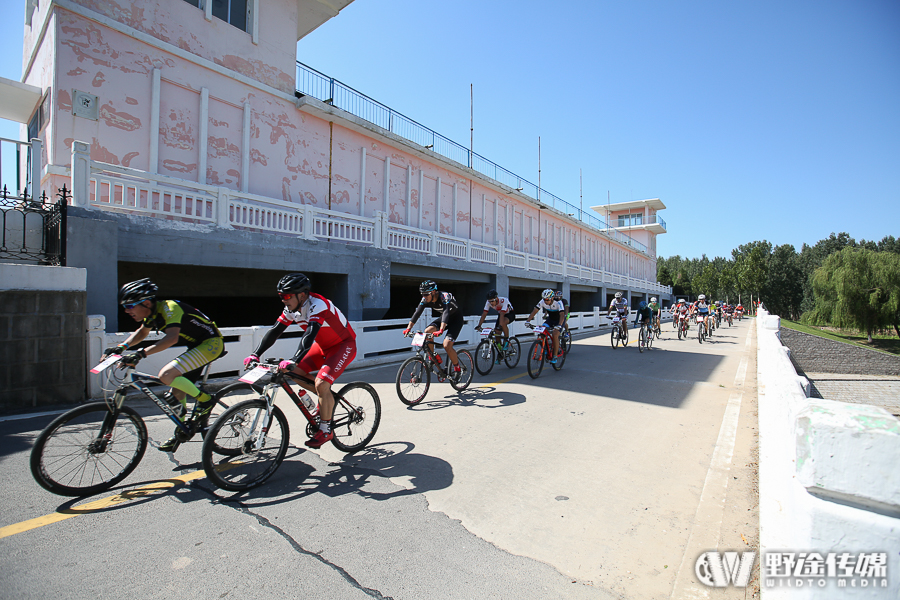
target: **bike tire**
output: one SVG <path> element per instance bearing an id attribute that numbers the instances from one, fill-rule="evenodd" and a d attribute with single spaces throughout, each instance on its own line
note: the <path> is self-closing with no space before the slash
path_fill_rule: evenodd
<path id="1" fill-rule="evenodd" d="M 622 347 L 626 347 L 628 343 L 629 331 L 630 330 L 626 329 L 622 341 Z"/>
<path id="2" fill-rule="evenodd" d="M 564 329 L 560 336 L 560 342 L 563 346 L 566 354 L 569 354 L 572 344 L 571 332 L 568 329 Z"/>
<path id="3" fill-rule="evenodd" d="M 532 345 L 528 353 L 527 372 L 532 379 L 536 379 L 540 374 L 543 368 L 545 352 L 543 342 L 540 340 L 535 340 Z"/>
<path id="4" fill-rule="evenodd" d="M 492 370 L 496 360 L 496 347 L 490 340 L 486 339 L 480 342 L 476 349 L 475 356 L 475 368 L 480 375 L 485 376 L 489 374 Z"/>
<path id="5" fill-rule="evenodd" d="M 550 363 L 551 367 L 556 371 L 560 371 L 565 363 L 567 352 L 564 347 L 560 344 L 560 349 L 562 350 L 561 354 L 556 357 L 556 363 Z M 552 352 L 552 343 L 548 344 L 550 348 L 550 352 Z"/>
<path id="6" fill-rule="evenodd" d="M 698 324 L 698 337 L 699 343 L 703 344 L 704 338 L 704 326 L 701 322 L 701 324 Z"/>
<path id="7" fill-rule="evenodd" d="M 235 382 L 220 389 L 214 397 L 217 403 L 210 421 L 214 423 L 224 412 L 221 408 L 227 409 L 241 402 L 252 399 L 259 399 L 263 392 L 263 386 L 241 382 Z M 213 443 L 212 450 L 218 454 L 226 456 L 237 456 L 241 450 L 222 438 L 220 433 L 219 441 Z M 201 432 L 205 441 L 210 426 Z M 220 411 L 217 415 L 215 411 Z"/>
<path id="8" fill-rule="evenodd" d="M 508 368 L 515 368 L 519 362 L 521 354 L 521 346 L 519 341 L 516 337 L 511 337 L 508 342 L 507 348 L 504 355 L 504 361 Z"/>
<path id="9" fill-rule="evenodd" d="M 286 417 L 277 406 L 273 406 L 270 423 L 265 424 L 265 416 L 268 411 L 267 401 L 261 398 L 243 401 L 232 406 L 220 415 L 209 429 L 205 438 L 201 452 L 202 462 L 207 478 L 219 488 L 234 492 L 243 491 L 259 485 L 273 475 L 283 461 L 289 445 L 289 427 Z M 220 460 L 215 461 L 215 454 L 223 454 L 214 448 L 223 445 L 229 445 L 238 453 L 230 453 Z M 254 449 L 253 445 L 263 427 L 267 428 L 263 449 Z"/>
<path id="10" fill-rule="evenodd" d="M 332 423 L 333 438 L 332 443 L 337 449 L 347 453 L 352 453 L 364 448 L 371 440 L 379 428 L 381 417 L 381 406 L 380 399 L 375 389 L 369 384 L 362 382 L 353 382 L 344 386 L 335 396 L 335 405 Z"/>
<path id="11" fill-rule="evenodd" d="M 618 347 L 618 326 L 614 324 L 614 328 L 611 332 L 611 347 L 615 349 Z"/>
<path id="12" fill-rule="evenodd" d="M 431 372 L 425 360 L 417 355 L 403 362 L 398 370 L 396 378 L 396 390 L 399 398 L 406 406 L 415 406 L 425 398 L 430 387 Z"/>
<path id="13" fill-rule="evenodd" d="M 643 353 L 646 343 L 646 337 L 645 328 L 642 326 L 639 333 L 638 345 L 640 353 Z"/>
<path id="14" fill-rule="evenodd" d="M 473 358 L 468 350 L 457 351 L 458 364 L 462 367 L 462 374 L 459 380 L 448 379 L 452 387 L 457 391 L 463 391 L 469 386 L 473 378 L 474 372 L 474 363 Z M 451 369 L 454 367 L 450 366 L 447 368 Z"/>
<path id="15" fill-rule="evenodd" d="M 103 450 L 90 447 L 97 442 L 101 426 L 113 416 L 105 402 L 93 402 L 70 410 L 53 420 L 37 437 L 30 456 L 30 466 L 33 477 L 40 486 L 55 494 L 66 496 L 88 496 L 107 490 L 123 480 L 136 468 L 145 453 L 148 439 L 146 425 L 136 410 L 127 406 L 121 406 L 113 422 Z"/>

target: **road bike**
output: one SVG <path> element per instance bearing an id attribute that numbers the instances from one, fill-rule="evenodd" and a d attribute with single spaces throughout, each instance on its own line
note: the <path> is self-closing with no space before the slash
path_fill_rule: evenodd
<path id="1" fill-rule="evenodd" d="M 696 321 L 698 328 L 698 339 L 701 344 L 704 342 L 707 336 L 706 326 L 702 315 L 698 314 L 696 317 Z"/>
<path id="2" fill-rule="evenodd" d="M 205 437 L 201 453 L 203 467 L 208 479 L 220 488 L 229 491 L 243 491 L 259 485 L 274 474 L 284 459 L 289 445 L 289 427 L 286 417 L 275 401 L 282 390 L 307 419 L 306 436 L 312 438 L 319 429 L 319 414 L 316 408 L 309 410 L 300 395 L 288 384 L 291 380 L 299 382 L 305 388 L 314 388 L 314 381 L 302 375 L 278 370 L 279 359 L 268 359 L 263 363 L 251 363 L 252 369 L 234 383 L 224 387 L 214 397 L 231 405 L 210 426 Z M 331 441 L 337 449 L 347 453 L 357 452 L 371 441 L 378 429 L 381 417 L 380 397 L 372 386 L 363 382 L 350 382 L 334 393 L 334 411 L 331 425 L 334 436 Z M 258 383 L 266 377 L 269 381 L 262 386 Z"/>
<path id="3" fill-rule="evenodd" d="M 517 366 L 520 356 L 520 341 L 514 337 L 504 340 L 501 329 L 495 328 L 484 328 L 479 332 L 483 338 L 477 347 L 475 353 L 475 369 L 482 375 L 488 375 L 492 370 L 495 364 L 499 364 L 502 360 L 509 369 Z"/>
<path id="4" fill-rule="evenodd" d="M 549 362 L 554 370 L 558 371 L 562 369 L 566 356 L 566 351 L 561 341 L 559 345 L 559 353 L 557 354 L 555 362 L 550 362 L 553 358 L 553 345 L 552 330 L 544 326 L 535 327 L 527 322 L 526 326 L 533 329 L 537 337 L 529 350 L 528 355 L 527 370 L 530 377 L 535 379 L 540 375 L 545 361 Z"/>
<path id="5" fill-rule="evenodd" d="M 639 334 L 639 338 L 638 342 L 639 352 L 642 353 L 646 349 L 650 349 L 654 338 L 653 330 L 649 323 L 647 324 L 641 324 Z"/>
<path id="6" fill-rule="evenodd" d="M 451 367 L 449 358 L 445 361 L 434 349 L 433 333 L 416 332 L 412 337 L 412 347 L 416 349 L 416 354 L 402 363 L 396 377 L 396 390 L 401 402 L 409 406 L 418 405 L 425 397 L 430 387 L 432 373 L 436 376 L 439 382 L 448 381 L 455 391 L 463 391 L 469 386 L 473 378 L 474 362 L 470 352 L 466 350 L 456 350 L 461 371 L 457 374 L 450 372 Z"/>
<path id="7" fill-rule="evenodd" d="M 185 441 L 198 432 L 205 437 L 208 429 L 203 421 L 195 419 L 196 403 L 189 419 L 184 418 L 180 405 L 170 406 L 165 399 L 152 391 L 149 386 L 166 386 L 155 376 L 135 371 L 135 365 L 124 365 L 121 355 L 112 354 L 90 371 L 105 377 L 104 390 L 108 395 L 104 401 L 91 402 L 69 410 L 52 421 L 37 437 L 30 456 L 30 469 L 36 482 L 50 492 L 65 496 L 88 496 L 110 489 L 131 474 L 143 458 L 148 444 L 148 434 L 145 422 L 135 409 L 124 404 L 129 391 L 140 391 L 161 409 L 176 425 L 176 437 Z M 228 407 L 223 403 L 216 403 L 206 423 Z M 206 382 L 211 362 L 202 371 L 200 387 Z"/>
<path id="8" fill-rule="evenodd" d="M 612 318 L 613 328 L 611 332 L 611 344 L 613 348 L 617 348 L 621 340 L 623 347 L 627 345 L 628 341 L 628 330 L 623 328 L 623 317 L 617 315 Z"/>

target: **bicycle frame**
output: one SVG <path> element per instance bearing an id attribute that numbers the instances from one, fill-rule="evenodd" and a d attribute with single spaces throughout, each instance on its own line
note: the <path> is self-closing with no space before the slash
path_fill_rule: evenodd
<path id="1" fill-rule="evenodd" d="M 424 335 L 421 345 L 415 346 L 416 338 L 413 338 L 413 343 L 416 350 L 416 354 L 421 357 L 423 352 L 428 356 L 432 370 L 436 370 L 435 372 L 441 380 L 448 379 L 448 370 L 445 366 L 442 359 L 440 359 L 434 348 L 435 343 L 433 338 L 433 334 L 427 333 L 418 333 L 414 335 Z M 447 361 L 450 362 L 449 355 Z"/>

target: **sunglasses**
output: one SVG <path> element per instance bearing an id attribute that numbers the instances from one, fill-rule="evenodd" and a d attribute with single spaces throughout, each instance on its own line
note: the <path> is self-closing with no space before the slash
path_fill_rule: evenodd
<path id="1" fill-rule="evenodd" d="M 292 293 L 279 293 L 278 295 L 281 300 L 289 300 L 295 295 Z"/>
<path id="2" fill-rule="evenodd" d="M 130 310 L 141 304 L 143 302 L 137 302 L 135 303 L 131 303 L 122 305 L 125 310 Z"/>
<path id="3" fill-rule="evenodd" d="M 500 301 L 497 299 L 493 299 L 488 301 L 490 302 L 488 303 L 492 304 L 496 304 Z"/>

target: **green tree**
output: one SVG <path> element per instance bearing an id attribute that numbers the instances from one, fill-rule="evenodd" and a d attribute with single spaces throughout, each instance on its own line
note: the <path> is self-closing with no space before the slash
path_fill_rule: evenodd
<path id="1" fill-rule="evenodd" d="M 668 267 L 665 263 L 658 264 L 657 277 L 657 282 L 662 285 L 667 286 L 672 286 L 674 282 L 672 275 Z"/>
<path id="2" fill-rule="evenodd" d="M 759 297 L 766 283 L 768 272 L 768 261 L 772 246 L 768 241 L 757 242 L 740 246 L 733 253 L 735 260 L 739 285 L 742 291 Z"/>
<path id="3" fill-rule="evenodd" d="M 725 265 L 719 274 L 719 281 L 720 293 L 724 295 L 727 301 L 732 302 L 737 298 L 738 292 L 738 284 L 735 267 L 733 261 L 727 261 Z"/>
<path id="4" fill-rule="evenodd" d="M 692 281 L 692 288 L 695 294 L 705 294 L 710 300 L 714 299 L 717 294 L 719 285 L 719 277 L 718 273 L 713 265 L 708 263 L 700 274 L 696 275 Z"/>
<path id="5" fill-rule="evenodd" d="M 803 298 L 803 291 L 802 272 L 799 267 L 797 253 L 791 244 L 786 244 L 775 248 L 768 261 L 767 278 L 763 291 L 763 295 L 767 307 L 773 314 L 777 314 L 793 320 L 799 319 L 800 314 L 800 308 Z"/>

